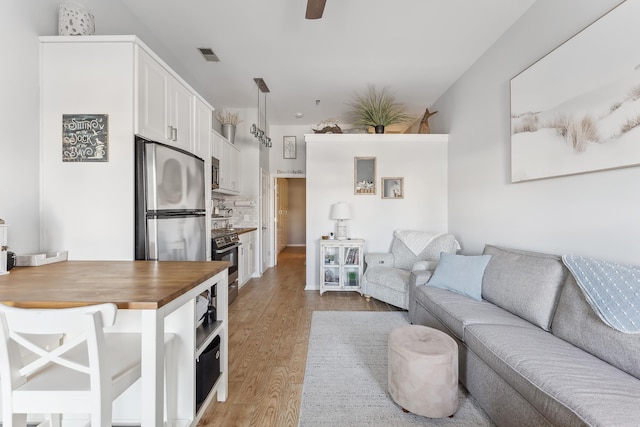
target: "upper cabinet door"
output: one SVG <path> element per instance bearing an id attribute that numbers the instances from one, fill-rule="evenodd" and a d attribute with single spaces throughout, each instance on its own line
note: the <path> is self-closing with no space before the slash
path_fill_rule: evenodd
<path id="1" fill-rule="evenodd" d="M 136 133 L 151 140 L 166 143 L 171 143 L 170 135 L 172 133 L 168 127 L 169 103 L 169 82 L 170 76 L 164 68 L 158 64 L 155 60 L 142 50 L 138 48 L 138 113 L 136 129 Z"/>
<path id="2" fill-rule="evenodd" d="M 194 148 L 196 155 L 206 160 L 210 160 L 211 154 L 210 139 L 211 141 L 212 110 L 202 101 L 198 98 L 196 98 L 195 105 L 195 120 L 194 139 L 195 143 Z"/>
<path id="3" fill-rule="evenodd" d="M 138 116 L 136 130 L 138 134 L 151 140 L 168 144 L 190 152 L 194 152 L 194 113 L 195 95 L 152 57 L 138 48 Z"/>
<path id="4" fill-rule="evenodd" d="M 171 139 L 176 147 L 181 148 L 190 152 L 194 152 L 194 147 L 195 143 L 194 136 L 194 119 L 195 97 L 188 89 L 175 79 L 170 79 L 170 97 L 171 103 L 169 109 L 170 115 L 169 126 L 172 130 L 172 134 Z"/>

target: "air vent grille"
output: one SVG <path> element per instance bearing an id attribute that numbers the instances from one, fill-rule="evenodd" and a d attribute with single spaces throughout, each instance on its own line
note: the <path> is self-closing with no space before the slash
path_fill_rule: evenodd
<path id="1" fill-rule="evenodd" d="M 201 53 L 205 59 L 206 61 L 213 62 L 220 62 L 220 60 L 215 53 L 211 48 L 198 48 L 198 49 Z"/>

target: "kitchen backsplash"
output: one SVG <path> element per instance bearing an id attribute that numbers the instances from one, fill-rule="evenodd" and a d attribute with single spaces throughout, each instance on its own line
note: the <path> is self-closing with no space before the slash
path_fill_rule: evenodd
<path id="1" fill-rule="evenodd" d="M 258 209 L 258 197 L 235 196 L 227 195 L 222 196 L 214 193 L 214 206 L 220 209 L 219 215 L 226 218 L 212 218 L 212 228 L 224 228 L 227 222 L 235 228 L 257 227 L 259 218 Z M 217 222 L 218 227 L 214 226 Z"/>

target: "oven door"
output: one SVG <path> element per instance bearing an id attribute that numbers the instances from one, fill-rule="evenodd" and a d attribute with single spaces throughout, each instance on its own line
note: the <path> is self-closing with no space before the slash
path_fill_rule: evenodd
<path id="1" fill-rule="evenodd" d="M 226 261 L 230 263 L 229 270 L 229 284 L 239 279 L 238 278 L 238 247 L 242 244 L 240 243 L 221 249 L 214 249 L 212 257 L 214 261 Z"/>
<path id="2" fill-rule="evenodd" d="M 241 243 L 238 243 L 222 249 L 213 249 L 212 258 L 215 261 L 227 261 L 231 264 L 228 269 L 228 278 L 229 290 L 228 303 L 229 305 L 234 301 L 238 294 L 238 250 Z"/>

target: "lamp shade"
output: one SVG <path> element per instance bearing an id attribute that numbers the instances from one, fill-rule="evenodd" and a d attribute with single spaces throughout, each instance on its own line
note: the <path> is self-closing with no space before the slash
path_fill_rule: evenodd
<path id="1" fill-rule="evenodd" d="M 345 220 L 351 218 L 351 214 L 350 205 L 344 202 L 338 202 L 331 206 L 330 214 L 330 218 L 336 220 Z"/>

